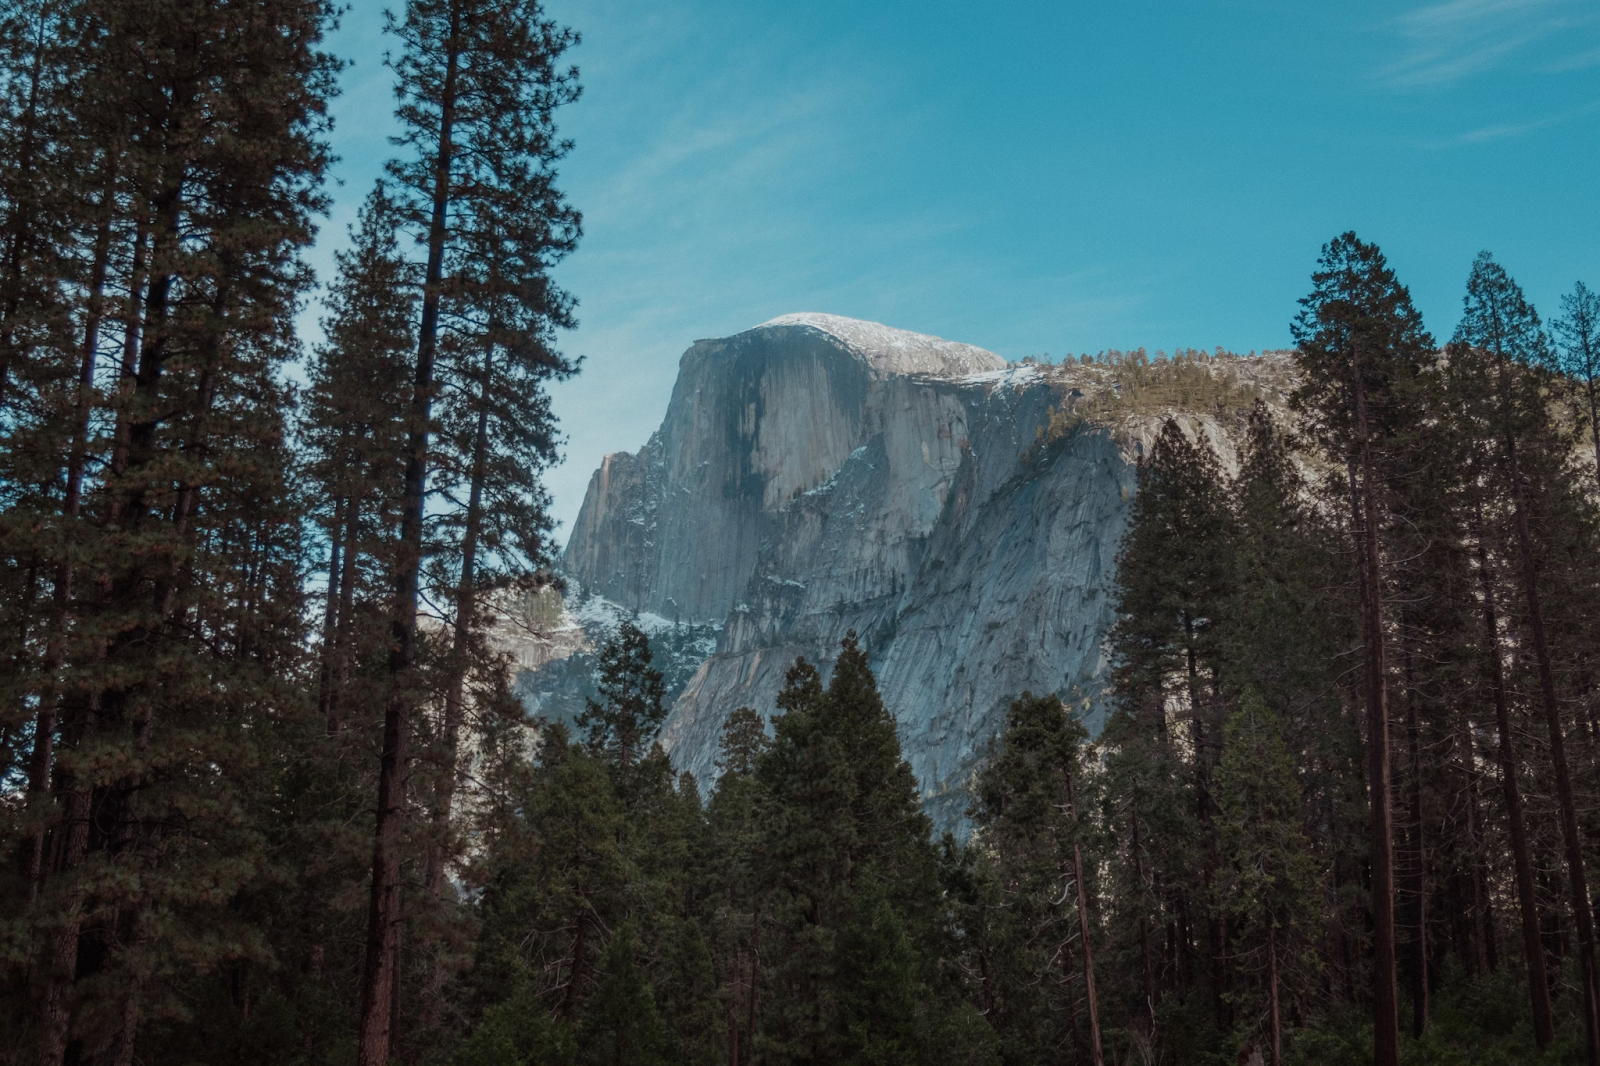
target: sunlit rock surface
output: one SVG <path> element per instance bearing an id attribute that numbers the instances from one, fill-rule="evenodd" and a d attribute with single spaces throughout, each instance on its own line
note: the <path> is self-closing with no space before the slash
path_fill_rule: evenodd
<path id="1" fill-rule="evenodd" d="M 640 453 L 609 455 L 595 473 L 560 565 L 573 586 L 560 624 L 589 634 L 565 639 L 566 654 L 524 672 L 520 685 L 533 710 L 565 718 L 589 665 L 583 650 L 623 616 L 638 616 L 667 663 L 674 702 L 662 738 L 677 765 L 711 782 L 720 725 L 741 704 L 769 713 L 785 672 L 798 655 L 830 667 L 840 639 L 853 629 L 864 643 L 931 813 L 944 826 L 960 826 L 969 779 L 1012 698 L 1024 690 L 1060 693 L 1099 730 L 1113 567 L 1135 484 L 1133 465 L 1167 412 L 1118 408 L 1112 371 L 1103 366 L 1012 364 L 979 348 L 826 314 L 787 315 L 729 338 L 696 342 L 684 355 L 665 420 Z M 1183 416 L 1189 433 L 1206 431 L 1232 465 L 1233 441 L 1208 413 Z"/>

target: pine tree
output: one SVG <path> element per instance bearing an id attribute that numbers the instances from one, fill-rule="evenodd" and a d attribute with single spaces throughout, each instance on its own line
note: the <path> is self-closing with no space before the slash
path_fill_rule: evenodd
<path id="1" fill-rule="evenodd" d="M 612 762 L 626 775 L 643 757 L 666 715 L 664 703 L 665 687 L 663 674 L 651 666 L 652 658 L 647 635 L 633 623 L 624 621 L 615 636 L 604 643 L 599 651 L 595 677 L 600 700 L 586 698 L 586 709 L 578 717 L 578 725 L 585 730 L 587 742 L 594 753 Z"/>
<path id="2" fill-rule="evenodd" d="M 440 898 L 447 856 L 451 853 L 450 828 L 468 673 L 493 657 L 482 638 L 495 616 L 483 609 L 490 596 L 509 587 L 523 594 L 545 587 L 552 556 L 544 471 L 557 460 L 558 436 L 546 384 L 575 374 L 579 365 L 558 351 L 556 332 L 575 327 L 574 299 L 551 280 L 550 269 L 577 247 L 581 219 L 556 186 L 555 166 L 572 146 L 557 136 L 554 111 L 579 96 L 574 73 L 555 66 L 576 37 L 543 19 L 539 6 L 524 3 L 489 12 L 506 23 L 496 31 L 494 48 L 504 57 L 520 55 L 520 67 L 504 73 L 518 79 L 519 96 L 491 138 L 470 131 L 462 143 L 472 160 L 458 188 L 457 233 L 442 265 L 440 319 L 450 330 L 441 350 L 439 432 L 433 457 L 435 501 L 446 505 L 435 518 L 433 539 L 445 549 L 431 559 L 430 582 L 442 588 L 454 611 L 443 703 L 434 750 L 433 829 L 424 880 L 430 896 Z"/>
<path id="3" fill-rule="evenodd" d="M 1254 690 L 1281 718 L 1285 737 L 1299 759 L 1307 809 L 1316 811 L 1317 848 L 1331 883 L 1329 899 L 1342 901 L 1326 915 L 1326 934 L 1341 947 L 1323 953 L 1329 967 L 1352 954 L 1367 921 L 1344 902 L 1356 895 L 1365 864 L 1364 830 L 1350 797 L 1364 797 L 1365 787 L 1352 756 L 1359 746 L 1358 732 L 1341 694 L 1341 655 L 1358 639 L 1353 607 L 1343 592 L 1336 530 L 1330 529 L 1314 485 L 1307 483 L 1300 470 L 1295 437 L 1259 402 L 1250 414 L 1240 468 L 1231 491 L 1238 532 L 1234 555 L 1239 575 L 1219 627 L 1223 658 L 1221 683 L 1226 697 L 1235 708 L 1247 690 Z"/>
<path id="4" fill-rule="evenodd" d="M 394 60 L 402 135 L 396 141 L 413 154 L 390 162 L 402 219 L 424 248 L 394 587 L 393 647 L 381 764 L 359 1060 L 363 1066 L 381 1066 L 392 1042 L 397 982 L 404 777 L 419 696 L 417 615 L 426 561 L 429 479 L 444 458 L 446 475 L 436 488 L 465 483 L 467 497 L 446 521 L 460 536 L 452 591 L 456 615 L 433 795 L 435 836 L 447 836 L 465 684 L 485 562 L 509 564 L 513 571 L 545 561 L 544 521 L 536 473 L 554 457 L 553 429 L 539 382 L 574 369 L 551 346 L 552 329 L 570 324 L 571 301 L 549 281 L 548 267 L 574 246 L 580 221 L 555 188 L 553 166 L 570 146 L 555 137 L 554 112 L 577 96 L 576 71 L 557 66 L 577 36 L 545 18 L 537 0 L 409 0 L 402 16 L 388 22 L 402 49 Z M 439 455 L 434 400 L 447 382 L 463 397 L 444 406 L 446 446 Z M 427 888 L 440 890 L 446 841 L 436 840 L 428 858 Z M 504 526 L 489 521 L 500 503 L 510 504 Z"/>
<path id="5" fill-rule="evenodd" d="M 1459 500 L 1449 509 L 1459 513 L 1461 551 L 1470 557 L 1471 606 L 1476 632 L 1463 639 L 1476 658 L 1476 672 L 1487 685 L 1496 731 L 1496 758 L 1511 853 L 1536 1046 L 1546 1048 L 1555 1038 L 1546 955 L 1541 943 L 1541 909 L 1523 785 L 1530 751 L 1519 749 L 1525 729 L 1516 702 L 1514 670 L 1508 668 L 1505 565 L 1502 473 L 1493 456 L 1493 400 L 1496 390 L 1492 365 L 1475 350 L 1459 347 L 1452 349 L 1437 405 L 1441 415 L 1437 425 L 1452 430 L 1448 436 L 1437 435 L 1444 458 L 1459 473 Z"/>
<path id="6" fill-rule="evenodd" d="M 1135 1004 L 1134 1012 L 1146 1038 L 1155 1038 L 1162 999 L 1170 989 L 1186 995 L 1191 980 L 1188 874 L 1199 866 L 1193 780 L 1170 737 L 1150 725 L 1149 716 L 1136 716 L 1127 704 L 1115 706 L 1100 739 L 1105 753 L 1104 803 L 1118 861 L 1112 867 L 1114 949 L 1126 949 L 1108 958 L 1108 997 L 1117 998 L 1117 976 L 1133 986 L 1121 995 Z"/>
<path id="7" fill-rule="evenodd" d="M 1116 585 L 1118 621 L 1111 634 L 1113 684 L 1121 722 L 1108 726 L 1114 744 L 1131 748 L 1122 766 L 1131 771 L 1139 764 L 1177 770 L 1176 751 L 1187 748 L 1183 799 L 1190 804 L 1187 825 L 1179 825 L 1170 814 L 1133 813 L 1160 793 L 1162 800 L 1178 799 L 1175 789 L 1126 781 L 1130 815 L 1142 819 L 1146 836 L 1171 866 L 1181 981 L 1185 989 L 1196 976 L 1190 937 L 1203 932 L 1213 1012 L 1219 1024 L 1224 1024 L 1223 928 L 1206 909 L 1207 886 L 1218 862 L 1210 778 L 1220 745 L 1222 629 L 1233 594 L 1235 524 L 1218 458 L 1204 437 L 1191 441 L 1175 421 L 1166 419 L 1149 454 L 1138 465 L 1138 491 L 1119 557 Z M 1176 835 L 1168 839 L 1151 839 L 1148 832 L 1169 825 Z M 1200 891 L 1191 896 L 1187 890 L 1196 867 L 1200 872 Z M 1141 958 L 1140 972 L 1153 971 L 1153 962 Z M 1173 722 L 1168 713 L 1182 708 Z"/>
<path id="8" fill-rule="evenodd" d="M 1197 753 L 1197 777 L 1203 818 L 1209 803 L 1204 794 L 1209 750 L 1216 740 L 1208 737 L 1209 697 L 1206 674 L 1218 667 L 1217 625 L 1234 576 L 1227 546 L 1233 535 L 1233 523 L 1216 454 L 1203 438 L 1191 442 L 1174 420 L 1164 421 L 1148 457 L 1140 460 L 1138 492 L 1118 565 L 1118 623 L 1111 638 L 1116 649 L 1115 684 L 1126 700 L 1159 700 L 1174 686 L 1188 707 L 1191 740 Z"/>
<path id="9" fill-rule="evenodd" d="M 1277 717 L 1254 689 L 1248 689 L 1227 722 L 1225 750 L 1217 775 L 1221 845 L 1229 873 L 1221 887 L 1226 904 L 1243 926 L 1240 934 L 1253 940 L 1265 954 L 1267 1018 L 1273 1066 L 1282 1064 L 1281 971 L 1297 940 L 1304 935 L 1317 883 L 1317 870 L 1302 826 L 1301 792 Z"/>
<path id="10" fill-rule="evenodd" d="M 1365 665 L 1366 740 L 1371 819 L 1373 949 L 1374 1049 L 1376 1066 L 1397 1066 L 1399 1053 L 1394 904 L 1393 842 L 1385 608 L 1384 536 L 1390 505 L 1386 495 L 1406 440 L 1419 420 L 1416 379 L 1432 364 L 1433 343 L 1403 287 L 1378 248 L 1347 232 L 1324 247 L 1310 294 L 1301 301 L 1303 309 L 1292 325 L 1302 382 L 1291 400 L 1317 444 L 1348 475 L 1348 527 L 1357 555 Z"/>
<path id="11" fill-rule="evenodd" d="M 277 372 L 295 353 L 291 322 L 309 277 L 299 257 L 323 202 L 325 109 L 336 64 L 319 47 L 332 12 L 324 3 L 287 0 L 249 6 L 105 1 L 36 9 L 50 51 L 31 67 L 71 90 L 51 101 L 53 181 L 39 184 L 64 209 L 11 211 L 9 236 L 24 236 L 24 297 L 6 326 L 7 360 L 27 344 L 26 402 L 62 415 L 51 435 L 9 434 L 5 459 L 49 465 L 39 539 L 16 546 L 53 581 L 51 627 L 35 682 L 34 780 L 24 872 L 28 906 L 24 947 L 34 979 L 37 1059 L 53 1063 L 74 1055 L 130 1061 L 144 1019 L 176 1010 L 181 982 L 226 958 L 270 954 L 231 904 L 263 858 L 250 803 L 276 719 L 302 711 L 292 681 L 300 667 L 300 527 L 283 416 L 289 400 Z M 33 317 L 44 295 L 61 300 L 46 319 Z M 31 428 L 8 412 L 7 431 Z"/>
<path id="12" fill-rule="evenodd" d="M 637 939 L 630 926 L 625 925 L 611 937 L 601 962 L 602 976 L 592 1000 L 587 1006 L 578 1030 L 579 1062 L 588 1066 L 654 1066 L 666 1063 L 665 1038 L 652 989 L 636 961 Z"/>
<path id="13" fill-rule="evenodd" d="M 471 1033 L 462 1040 L 452 1059 L 454 1066 L 575 1066 L 578 1057 L 575 1039 L 570 1027 L 550 1018 L 527 988 L 527 984 L 520 984 L 508 999 L 487 1009 Z"/>
<path id="14" fill-rule="evenodd" d="M 868 880 L 853 900 L 838 940 L 838 1011 L 834 1038 L 839 1061 L 887 1066 L 918 1066 L 923 1060 L 918 1028 L 919 1000 L 923 994 L 918 953 L 901 917 L 889 901 L 881 883 Z"/>
<path id="15" fill-rule="evenodd" d="M 755 773 L 767 743 L 764 718 L 748 707 L 739 707 L 724 722 L 718 765 L 723 771 L 707 809 L 709 832 L 708 877 L 714 897 L 710 902 L 712 944 L 720 963 L 726 994 L 727 1061 L 732 1066 L 748 1061 L 754 1035 L 760 979 L 761 910 L 755 865 L 760 825 L 760 795 Z"/>
<path id="16" fill-rule="evenodd" d="M 481 894 L 476 959 L 469 972 L 480 1005 L 504 1002 L 515 993 L 514 980 L 522 974 L 544 1009 L 566 1025 L 577 1025 L 585 1002 L 595 990 L 608 930 L 624 918 L 628 887 L 640 881 L 630 853 L 628 818 L 607 766 L 591 755 L 584 745 L 570 744 L 563 726 L 543 726 L 534 767 L 525 766 L 526 753 L 514 735 L 498 739 L 491 772 L 491 801 L 496 807 L 488 846 L 468 875 Z"/>
<path id="17" fill-rule="evenodd" d="M 1559 365 L 1561 370 L 1573 383 L 1580 398 L 1578 406 L 1581 417 L 1587 419 L 1595 455 L 1596 477 L 1600 481 L 1600 295 L 1591 291 L 1581 281 L 1575 284 L 1572 293 L 1562 297 L 1562 316 L 1552 323 L 1552 331 L 1560 339 L 1562 355 Z"/>
<path id="18" fill-rule="evenodd" d="M 1538 559 L 1534 539 L 1525 456 L 1529 437 L 1537 437 L 1545 408 L 1538 376 L 1526 371 L 1547 364 L 1546 340 L 1537 315 L 1514 281 L 1486 252 L 1476 259 L 1468 281 L 1463 317 L 1452 343 L 1453 350 L 1466 347 L 1482 351 L 1491 361 L 1496 398 L 1494 432 L 1510 500 L 1518 563 L 1516 567 L 1530 641 L 1537 666 L 1538 684 L 1554 776 L 1569 885 L 1569 902 L 1577 931 L 1589 1062 L 1600 1065 L 1600 975 L 1597 970 L 1594 926 L 1572 784 L 1554 666 L 1544 612 Z"/>
<path id="19" fill-rule="evenodd" d="M 302 433 L 311 454 L 307 472 L 319 487 L 319 516 L 329 546 L 318 699 L 330 735 L 338 735 L 348 701 L 371 702 L 376 692 L 349 692 L 352 667 L 387 645 L 388 633 L 381 623 L 393 615 L 389 599 L 389 565 L 398 519 L 392 503 L 400 494 L 414 300 L 407 266 L 400 257 L 392 203 L 381 183 L 368 195 L 353 235 L 353 248 L 335 255 L 339 273 L 329 289 L 323 343 L 314 351 L 309 367 Z"/>
<path id="20" fill-rule="evenodd" d="M 1306 717 L 1330 711 L 1324 702 L 1334 686 L 1329 664 L 1346 634 L 1339 629 L 1344 606 L 1331 591 L 1338 578 L 1329 563 L 1329 534 L 1312 503 L 1312 491 L 1297 468 L 1292 439 L 1260 401 L 1250 411 L 1240 469 L 1232 487 L 1235 577 L 1230 598 L 1217 623 L 1222 687 L 1235 696 L 1252 685 L 1272 707 L 1296 707 Z"/>
<path id="21" fill-rule="evenodd" d="M 100 355 L 99 314 L 105 302 L 86 293 L 92 268 L 84 261 L 92 241 L 103 295 L 116 188 L 94 179 L 112 154 L 107 148 L 97 169 L 89 157 L 87 119 L 72 106 L 72 85 L 85 76 L 85 61 L 66 9 L 54 3 L 18 3 L 0 15 L 0 201 L 0 393 L 0 541 L 5 547 L 0 575 L 0 659 L 9 665 L 0 692 L 6 773 L 27 776 L 23 874 L 30 899 L 38 892 L 62 694 L 53 682 L 66 656 L 79 571 L 73 545 L 82 538 L 82 507 Z"/>
<path id="22" fill-rule="evenodd" d="M 877 883 L 918 946 L 928 944 L 938 933 L 936 869 L 927 816 L 920 809 L 915 778 L 900 753 L 894 722 L 884 707 L 862 649 L 851 634 L 845 640 L 826 690 L 815 668 L 801 659 L 788 671 L 770 746 L 761 758 L 756 776 L 763 790 L 764 822 L 758 849 L 767 935 L 763 953 L 774 961 L 762 967 L 761 1018 L 755 1053 L 762 1061 L 799 1062 L 840 1055 L 841 933 L 848 921 L 854 897 L 866 884 Z"/>
<path id="23" fill-rule="evenodd" d="M 1098 1066 L 1104 1061 L 1095 974 L 1088 870 L 1082 857 L 1086 827 L 1079 815 L 1078 783 L 1087 733 L 1055 696 L 1036 697 L 1026 692 L 1009 706 L 1006 728 L 974 786 L 977 799 L 973 811 L 980 830 L 979 839 L 996 864 L 1010 924 L 1009 941 L 1024 951 L 1006 962 L 1000 997 L 1026 1003 L 1028 985 L 1040 982 L 1056 956 L 1063 971 L 1050 977 L 1050 984 L 1064 991 L 1080 978 L 1088 1029 L 1086 1057 Z M 1050 1016 L 1064 1008 L 1076 1016 L 1078 1008 L 1071 998 L 1064 1005 L 1048 995 L 1022 1009 L 1035 1017 L 1003 1017 L 1003 1025 L 1034 1034 L 1034 1045 L 1011 1049 L 1009 1053 L 1037 1060 L 1050 1056 L 1055 1037 Z M 1075 938 L 1082 969 L 1078 976 L 1067 972 L 1068 946 Z"/>
<path id="24" fill-rule="evenodd" d="M 723 726 L 717 767 L 726 774 L 748 775 L 754 772 L 767 743 L 765 720 L 749 707 L 741 706 L 731 713 Z"/>
<path id="25" fill-rule="evenodd" d="M 80 314 L 87 326 L 89 289 L 94 286 L 89 246 L 97 207 L 111 207 L 104 175 L 116 171 L 116 141 L 108 138 L 98 151 L 92 148 L 90 124 L 93 114 L 73 106 L 74 89 L 87 70 L 70 5 L 43 0 L 11 4 L 0 18 L 0 159 L 0 328 L 0 409 L 12 414 L 24 412 L 53 385 L 73 380 L 76 361 L 71 336 Z M 91 336 L 84 352 L 92 356 L 96 346 Z"/>

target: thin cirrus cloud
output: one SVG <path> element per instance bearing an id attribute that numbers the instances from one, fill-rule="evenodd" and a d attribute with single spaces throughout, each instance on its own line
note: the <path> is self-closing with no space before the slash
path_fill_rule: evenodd
<path id="1" fill-rule="evenodd" d="M 1405 47 L 1401 56 L 1378 71 L 1380 81 L 1399 89 L 1420 89 L 1447 85 L 1494 68 L 1532 45 L 1594 22 L 1581 6 L 1568 0 L 1449 0 L 1410 11 L 1390 23 Z"/>
<path id="2" fill-rule="evenodd" d="M 1551 73 L 1558 73 L 1579 70 L 1594 66 L 1600 65 L 1600 47 L 1596 47 L 1559 59 L 1548 68 Z"/>
<path id="3" fill-rule="evenodd" d="M 1445 147 L 1471 145 L 1518 136 L 1541 129 L 1562 124 L 1600 110 L 1600 99 L 1559 114 L 1525 122 L 1490 125 L 1464 133 L 1446 143 Z"/>

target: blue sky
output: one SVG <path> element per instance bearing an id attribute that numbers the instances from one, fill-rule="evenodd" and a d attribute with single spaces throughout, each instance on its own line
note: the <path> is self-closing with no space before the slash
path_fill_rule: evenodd
<path id="1" fill-rule="evenodd" d="M 1442 3 L 1124 0 L 1091 4 L 716 0 L 548 0 L 551 15 L 577 28 L 584 95 L 562 122 L 578 147 L 562 168 L 569 197 L 585 214 L 586 239 L 558 275 L 580 300 L 580 323 L 565 348 L 586 358 L 581 376 L 553 390 L 568 460 L 549 477 L 563 540 L 601 455 L 640 447 L 662 417 L 682 351 L 696 338 L 728 335 L 785 312 L 826 310 L 985 346 L 1010 358 L 1117 348 L 1280 348 L 1322 241 L 1347 228 L 1380 243 L 1438 335 L 1449 336 L 1472 255 L 1491 248 L 1548 317 L 1577 278 L 1600 288 L 1600 7 L 1591 0 L 1448 0 Z M 322 275 L 386 153 L 392 106 L 379 5 L 357 0 L 331 46 L 353 62 L 335 107 L 336 205 L 313 259 Z"/>

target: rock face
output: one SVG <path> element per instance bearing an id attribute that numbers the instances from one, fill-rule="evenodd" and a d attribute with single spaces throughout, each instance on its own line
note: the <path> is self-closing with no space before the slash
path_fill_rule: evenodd
<path id="1" fill-rule="evenodd" d="M 560 565 L 583 602 L 598 597 L 645 620 L 647 632 L 697 634 L 684 647 L 714 650 L 681 684 L 661 738 L 679 767 L 711 781 L 720 728 L 728 713 L 744 704 L 769 714 L 785 672 L 797 656 L 830 666 L 841 638 L 853 630 L 865 646 L 930 810 L 940 824 L 958 827 L 968 800 L 965 787 L 1013 697 L 1025 690 L 1058 693 L 1081 708 L 1098 731 L 1113 568 L 1135 484 L 1133 463 L 1159 419 L 1075 419 L 1072 409 L 1113 388 L 1105 367 L 1013 365 L 982 349 L 836 316 L 786 315 L 727 339 L 697 341 L 684 355 L 664 423 L 637 455 L 611 454 L 595 473 Z M 1232 460 L 1228 433 L 1211 424 L 1210 436 Z M 1208 428 L 1206 417 L 1188 419 L 1194 431 Z"/>

